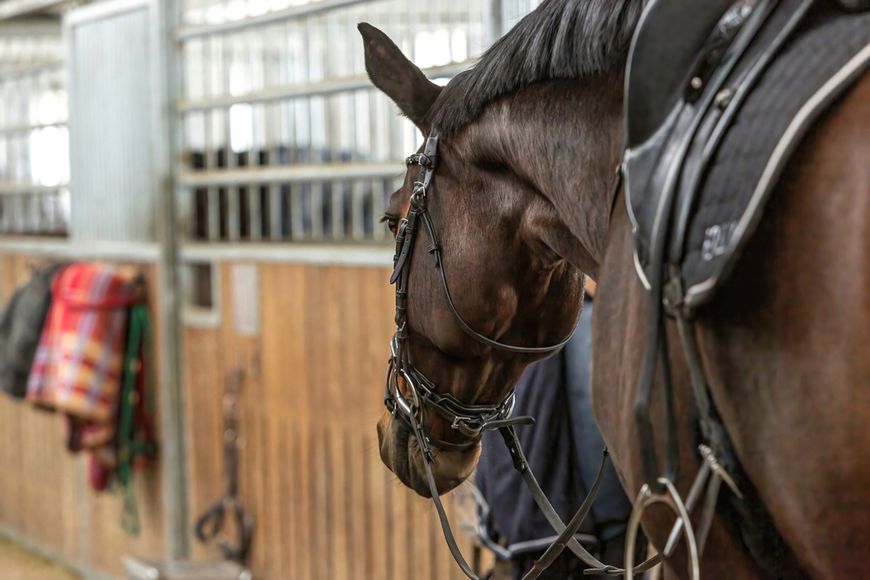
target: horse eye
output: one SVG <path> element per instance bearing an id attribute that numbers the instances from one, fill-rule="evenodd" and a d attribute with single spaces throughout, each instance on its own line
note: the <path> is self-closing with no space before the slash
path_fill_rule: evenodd
<path id="1" fill-rule="evenodd" d="M 387 214 L 382 217 L 381 222 L 385 222 L 390 231 L 395 235 L 397 233 L 399 217 Z"/>

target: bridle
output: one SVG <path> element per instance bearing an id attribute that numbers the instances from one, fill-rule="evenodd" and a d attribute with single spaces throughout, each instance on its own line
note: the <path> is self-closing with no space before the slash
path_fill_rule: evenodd
<path id="1" fill-rule="evenodd" d="M 466 334 L 479 343 L 497 350 L 518 354 L 549 354 L 561 349 L 570 339 L 574 332 L 556 344 L 541 347 L 512 345 L 488 337 L 474 330 L 458 312 L 451 295 L 444 270 L 442 251 L 428 206 L 429 194 L 437 163 L 438 133 L 433 130 L 427 139 L 422 152 L 409 156 L 406 160 L 406 166 L 420 166 L 420 177 L 414 182 L 407 215 L 401 222 L 397 231 L 393 273 L 389 281 L 396 286 L 396 304 L 395 321 L 397 329 L 392 339 L 385 390 L 385 404 L 391 413 L 408 423 L 418 438 L 421 451 L 428 463 L 433 460 L 431 447 L 457 451 L 467 450 L 477 445 L 484 431 L 529 422 L 530 418 L 509 419 L 514 403 L 514 392 L 509 393 L 501 402 L 490 405 L 466 405 L 449 394 L 438 394 L 435 384 L 411 363 L 408 345 L 408 330 L 407 309 L 411 258 L 421 227 L 425 228 L 431 243 L 428 252 L 432 256 L 446 303 L 456 323 Z M 433 411 L 449 422 L 451 428 L 467 439 L 461 443 L 454 443 L 434 438 L 425 433 L 423 417 L 426 411 Z M 403 396 L 398 384 L 400 376 L 412 394 L 410 400 Z"/>
<path id="2" fill-rule="evenodd" d="M 502 435 L 516 470 L 521 474 L 536 503 L 559 536 L 526 577 L 535 579 L 566 547 L 592 568 L 590 573 L 620 576 L 625 570 L 604 564 L 579 543 L 574 536 L 588 513 L 602 481 L 607 452 L 603 453 L 597 476 L 585 500 L 566 526 L 542 490 L 529 467 L 515 430 L 515 425 L 535 423 L 532 417 L 510 417 L 516 399 L 513 391 L 496 404 L 464 404 L 450 394 L 438 394 L 436 385 L 411 363 L 408 345 L 408 328 L 407 311 L 411 257 L 421 227 L 425 226 L 431 243 L 427 253 L 433 256 L 443 295 L 457 325 L 475 341 L 497 350 L 519 354 L 550 354 L 566 346 L 576 328 L 564 339 L 553 345 L 537 347 L 511 345 L 485 336 L 473 329 L 458 312 L 452 299 L 443 266 L 442 251 L 428 207 L 429 193 L 437 163 L 438 135 L 434 129 L 427 138 L 422 152 L 408 156 L 406 166 L 420 166 L 420 177 L 414 182 L 407 215 L 401 222 L 397 231 L 393 273 L 389 281 L 396 285 L 396 331 L 391 341 L 391 351 L 385 384 L 385 405 L 391 414 L 409 425 L 421 452 L 428 485 L 446 541 L 453 557 L 466 575 L 473 580 L 477 577 L 459 549 L 437 489 L 432 468 L 435 459 L 432 450 L 465 451 L 477 446 L 484 431 L 497 430 Z M 465 441 L 458 443 L 432 437 L 425 429 L 426 412 L 433 412 L 445 419 L 453 430 L 465 437 Z M 635 567 L 636 573 L 648 570 L 659 563 L 661 557 L 656 555 Z M 411 393 L 407 399 L 399 387 L 399 377 Z"/>

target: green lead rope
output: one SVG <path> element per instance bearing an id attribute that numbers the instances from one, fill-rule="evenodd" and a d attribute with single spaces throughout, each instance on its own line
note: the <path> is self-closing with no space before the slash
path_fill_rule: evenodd
<path id="1" fill-rule="evenodd" d="M 151 337 L 151 328 L 148 308 L 144 305 L 134 305 L 129 311 L 129 328 L 123 368 L 122 388 L 117 436 L 117 454 L 116 481 L 122 487 L 123 507 L 121 522 L 122 527 L 130 536 L 138 536 L 141 528 L 133 485 L 133 460 L 137 454 L 152 458 L 156 452 L 155 443 L 137 432 L 135 421 L 135 411 L 140 404 L 145 404 L 149 417 L 153 412 L 154 405 L 151 384 L 146 384 L 144 390 L 147 400 L 141 401 L 136 387 L 143 372 L 143 360 L 150 351 Z M 146 380 L 150 383 L 150 374 L 146 374 Z"/>

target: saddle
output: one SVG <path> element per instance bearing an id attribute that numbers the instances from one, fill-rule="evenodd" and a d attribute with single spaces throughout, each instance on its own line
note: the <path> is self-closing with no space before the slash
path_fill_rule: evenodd
<path id="1" fill-rule="evenodd" d="M 658 0 L 646 8 L 632 46 L 627 77 L 627 149 L 625 163 L 627 203 L 634 231 L 637 272 L 648 289 L 664 270 L 675 296 L 670 297 L 689 312 L 708 301 L 733 268 L 762 215 L 765 203 L 801 138 L 828 106 L 859 79 L 870 62 L 870 14 L 859 12 L 868 2 L 805 0 L 722 0 L 699 2 L 691 0 Z"/>
<path id="2" fill-rule="evenodd" d="M 707 501 L 699 542 L 702 546 L 714 509 L 728 510 L 723 522 L 766 573 L 779 577 L 784 569 L 797 573 L 801 570 L 742 468 L 710 393 L 693 325 L 696 309 L 710 300 L 729 275 L 762 216 L 768 198 L 801 139 L 828 107 L 863 75 L 870 63 L 870 14 L 867 0 L 653 0 L 645 9 L 631 46 L 626 83 L 626 149 L 623 166 L 627 208 L 633 230 L 635 266 L 649 299 L 642 360 L 634 405 L 646 492 L 660 498 L 678 478 L 679 459 L 664 315 L 673 317 L 689 374 L 696 411 L 700 454 L 717 465 L 717 476 L 731 488 L 727 502 Z M 663 466 L 659 466 L 650 414 L 653 389 L 658 375 L 664 412 L 665 450 Z"/>

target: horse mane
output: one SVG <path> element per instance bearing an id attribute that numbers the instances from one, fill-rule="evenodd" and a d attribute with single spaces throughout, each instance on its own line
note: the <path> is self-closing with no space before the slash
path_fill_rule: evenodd
<path id="1" fill-rule="evenodd" d="M 513 93 L 534 83 L 553 80 L 594 78 L 622 71 L 632 36 L 643 6 L 642 0 L 545 0 L 540 7 L 529 14 L 485 52 L 476 65 L 453 78 L 442 91 L 427 115 L 429 122 L 443 135 L 452 135 L 477 118 L 488 104 L 500 96 Z"/>

